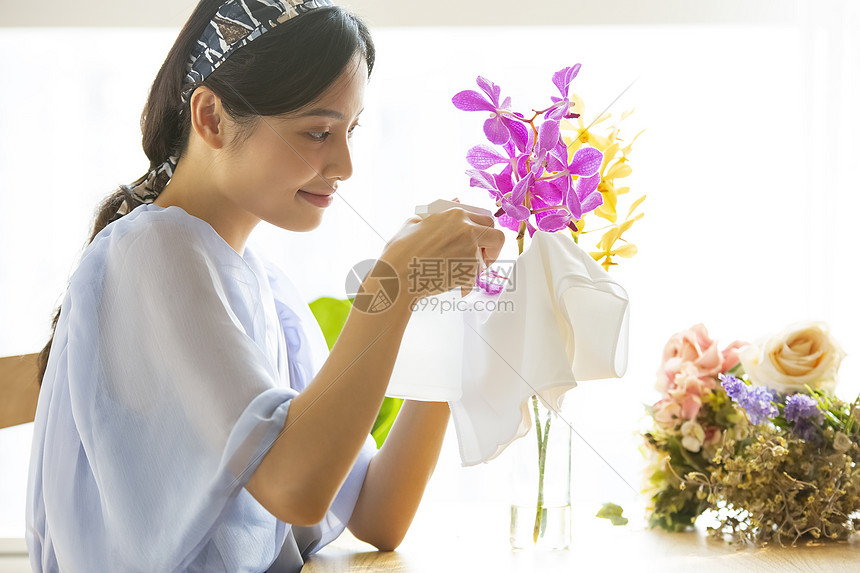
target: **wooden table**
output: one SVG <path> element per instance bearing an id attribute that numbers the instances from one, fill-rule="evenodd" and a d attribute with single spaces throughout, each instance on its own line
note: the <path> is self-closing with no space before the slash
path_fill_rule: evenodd
<path id="1" fill-rule="evenodd" d="M 485 503 L 436 503 L 423 504 L 403 544 L 394 552 L 377 552 L 372 547 L 357 540 L 347 532 L 308 561 L 302 573 L 334 573 L 384 571 L 451 573 L 463 571 L 487 573 L 508 572 L 607 572 L 624 571 L 672 573 L 750 572 L 810 572 L 835 573 L 860 571 L 860 535 L 847 542 L 794 547 L 739 548 L 708 538 L 704 528 L 688 533 L 673 534 L 645 529 L 641 515 L 626 526 L 614 526 L 606 520 L 595 518 L 591 506 L 573 508 L 573 543 L 568 551 L 511 551 L 508 539 L 509 511 L 506 505 Z"/>

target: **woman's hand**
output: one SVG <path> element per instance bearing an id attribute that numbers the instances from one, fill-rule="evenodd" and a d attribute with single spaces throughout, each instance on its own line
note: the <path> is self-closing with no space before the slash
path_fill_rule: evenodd
<path id="1" fill-rule="evenodd" d="M 494 217 L 469 212 L 459 208 L 450 209 L 424 217 L 411 217 L 388 243 L 380 258 L 395 269 L 413 300 L 446 292 L 456 287 L 472 287 L 482 267 L 479 257 L 483 256 L 485 265 L 491 265 L 498 257 L 504 243 L 504 232 L 494 228 Z"/>
<path id="2" fill-rule="evenodd" d="M 296 525 L 313 525 L 322 520 L 352 467 L 379 410 L 412 309 L 410 303 L 419 298 L 474 284 L 479 266 L 478 258 L 483 248 L 488 265 L 497 259 L 505 238 L 500 230 L 493 228 L 493 218 L 454 208 L 424 218 L 411 217 L 385 248 L 380 259 L 393 267 L 403 282 L 410 276 L 410 264 L 415 266 L 418 289 L 400 288 L 410 296 L 401 296 L 383 312 L 363 312 L 354 307 L 325 363 L 308 386 L 291 401 L 284 428 L 245 486 L 252 496 L 279 520 Z M 391 496 L 400 505 L 387 528 L 380 529 L 371 525 L 379 514 L 374 510 L 360 510 L 353 525 L 362 537 L 382 548 L 394 548 L 407 529 L 437 455 L 447 418 L 446 406 L 436 407 L 413 405 L 391 431 L 394 437 L 380 461 L 374 463 L 373 475 L 386 474 L 401 452 L 411 447 L 416 448 L 407 461 L 410 485 Z M 372 478 L 362 506 L 372 507 L 390 482 L 382 478 Z M 414 441 L 420 427 L 425 431 L 424 441 Z M 456 261 L 461 268 L 450 269 L 449 261 Z M 439 276 L 429 273 L 438 268 Z"/>

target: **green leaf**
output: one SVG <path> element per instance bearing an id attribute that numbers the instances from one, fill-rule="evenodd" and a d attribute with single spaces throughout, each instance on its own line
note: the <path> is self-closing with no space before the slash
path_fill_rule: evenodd
<path id="1" fill-rule="evenodd" d="M 403 403 L 403 399 L 398 399 L 386 397 L 383 401 L 379 413 L 371 431 L 371 434 L 376 442 L 378 448 L 382 446 L 392 426 Z"/>
<path id="2" fill-rule="evenodd" d="M 736 376 L 734 377 L 740 378 L 744 376 L 745 372 L 742 365 L 739 361 L 736 365 L 726 372 L 727 375 Z"/>
<path id="3" fill-rule="evenodd" d="M 321 328 L 330 351 L 332 349 L 346 321 L 352 306 L 350 300 L 343 300 L 326 297 L 322 297 L 310 303 L 310 308 Z"/>
<path id="4" fill-rule="evenodd" d="M 628 519 L 622 516 L 623 510 L 621 507 L 613 503 L 604 503 L 599 511 L 597 512 L 596 517 L 601 518 L 608 519 L 616 526 L 626 525 L 628 523 Z"/>
<path id="5" fill-rule="evenodd" d="M 729 403 L 722 406 L 717 412 L 715 416 L 715 420 L 718 425 L 725 428 L 728 428 L 736 424 L 739 418 L 739 414 L 731 403 Z"/>
<path id="6" fill-rule="evenodd" d="M 352 299 L 345 300 L 328 297 L 322 297 L 309 304 L 311 310 L 320 326 L 326 340 L 329 350 L 331 350 L 344 326 L 352 307 Z M 385 397 L 372 429 L 371 433 L 378 447 L 382 446 L 402 405 L 403 400 Z"/>

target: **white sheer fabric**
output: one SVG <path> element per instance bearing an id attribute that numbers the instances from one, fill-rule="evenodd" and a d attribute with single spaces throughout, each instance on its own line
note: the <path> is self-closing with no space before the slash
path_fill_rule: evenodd
<path id="1" fill-rule="evenodd" d="M 102 230 L 85 252 L 64 300 L 36 415 L 27 495 L 26 536 L 34 571 L 298 571 L 305 557 L 341 534 L 351 514 L 375 446 L 370 436 L 323 523 L 307 528 L 293 527 L 274 518 L 243 487 L 283 427 L 291 401 L 317 373 L 328 353 L 324 337 L 306 302 L 283 272 L 259 259 L 248 247 L 241 257 L 205 222 L 176 207 L 164 208 L 148 203 Z"/>
<path id="2" fill-rule="evenodd" d="M 510 311 L 487 311 L 487 304 L 463 312 L 464 323 L 462 397 L 450 404 L 464 466 L 490 461 L 498 456 L 510 443 L 526 434 L 531 426 L 529 397 L 536 395 L 552 410 L 560 412 L 564 394 L 582 381 L 622 377 L 627 369 L 629 326 L 629 305 L 627 292 L 587 253 L 577 246 L 568 234 L 536 231 L 528 247 L 514 264 L 512 284 L 506 286 L 497 299 L 499 307 Z M 465 298 L 473 297 L 473 303 L 487 296 L 477 290 Z"/>
<path id="3" fill-rule="evenodd" d="M 529 398 L 537 394 L 551 410 L 560 411 L 563 395 L 580 381 L 623 377 L 627 367 L 629 328 L 628 293 L 591 256 L 576 245 L 568 234 L 536 231 L 524 253 L 515 262 L 511 279 L 499 295 L 490 295 L 476 288 L 461 300 L 460 288 L 434 297 L 437 304 L 418 305 L 405 332 L 387 395 L 422 400 L 448 400 L 458 439 L 462 465 L 469 466 L 495 459 L 512 441 L 525 435 L 531 426 Z"/>

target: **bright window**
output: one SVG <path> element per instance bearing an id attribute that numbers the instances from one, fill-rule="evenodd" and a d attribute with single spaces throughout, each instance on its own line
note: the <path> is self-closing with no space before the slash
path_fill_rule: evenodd
<path id="1" fill-rule="evenodd" d="M 840 17 L 820 25 L 776 26 L 654 26 L 535 28 L 385 28 L 374 30 L 379 54 L 355 145 L 355 172 L 319 229 L 307 234 L 292 234 L 264 224 L 252 235 L 255 246 L 283 267 L 311 300 L 323 295 L 344 297 L 344 277 L 353 263 L 376 256 L 418 203 L 457 196 L 464 202 L 489 207 L 487 194 L 467 187 L 465 151 L 482 140 L 482 116 L 455 110 L 449 101 L 456 91 L 473 88 L 477 74 L 491 78 L 523 109 L 545 103 L 552 91 L 551 73 L 569 64 L 584 64 L 573 89 L 586 100 L 585 117 L 590 120 L 634 80 L 639 79 L 608 112 L 637 109 L 622 126 L 628 137 L 647 129 L 634 146 L 630 184 L 635 194 L 646 192 L 645 217 L 628 235 L 641 252 L 614 271 L 630 293 L 632 307 L 630 368 L 623 380 L 586 383 L 570 394 L 568 409 L 575 429 L 636 488 L 638 456 L 630 439 L 645 402 L 654 401 L 653 383 L 663 344 L 673 332 L 703 321 L 722 344 L 762 336 L 799 319 L 826 320 L 850 355 L 860 349 L 852 230 L 860 202 L 851 165 L 856 164 L 858 115 L 850 103 L 860 101 L 858 46 Z M 137 179 L 149 165 L 141 151 L 138 121 L 147 91 L 177 32 L 163 29 L 0 29 L 0 53 L 4 53 L 4 85 L 0 98 L 0 356 L 38 351 L 47 339 L 49 322 L 86 240 L 95 206 L 119 184 Z M 0 432 L 0 537 L 22 537 L 30 426 Z M 505 498 L 504 463 L 461 470 L 452 433 L 427 495 L 436 499 Z M 575 439 L 576 462 L 594 471 L 576 473 L 576 489 L 621 501 L 630 491 L 588 448 Z M 860 389 L 857 361 L 851 355 L 843 362 L 841 394 L 852 398 Z M 55 46 L 62 45 L 73 57 L 57 57 Z M 508 237 L 508 254 L 516 255 L 514 239 Z"/>

